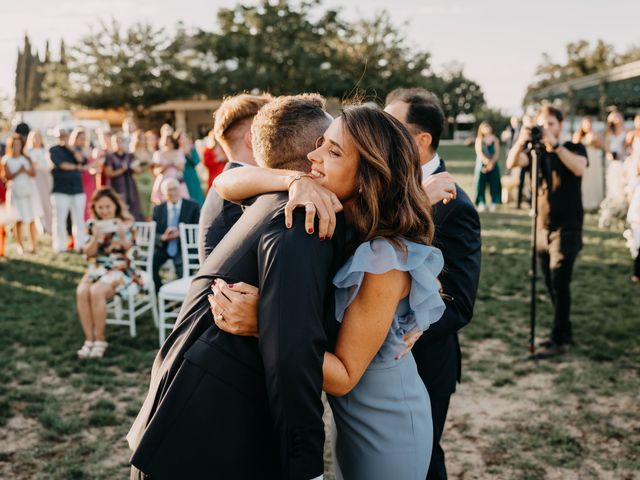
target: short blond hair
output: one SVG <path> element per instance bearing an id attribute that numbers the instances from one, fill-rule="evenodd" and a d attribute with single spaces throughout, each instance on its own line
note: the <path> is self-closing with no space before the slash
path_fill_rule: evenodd
<path id="1" fill-rule="evenodd" d="M 326 101 L 320 94 L 302 94 L 293 96 L 282 96 L 275 99 L 261 109 L 255 117 L 251 128 L 254 156 L 258 164 L 264 167 L 294 169 L 304 171 L 310 170 L 310 163 L 306 155 L 314 149 L 316 141 L 324 132 L 332 120 L 325 110 Z"/>
<path id="2" fill-rule="evenodd" d="M 254 117 L 261 108 L 272 100 L 272 96 L 268 94 L 258 95 L 241 94 L 234 96 L 225 98 L 214 114 L 214 138 L 219 142 L 228 147 L 233 145 L 239 138 L 240 127 L 252 121 Z"/>

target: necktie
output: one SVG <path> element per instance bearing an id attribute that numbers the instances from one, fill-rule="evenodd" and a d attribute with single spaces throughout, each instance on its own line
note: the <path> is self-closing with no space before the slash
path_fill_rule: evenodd
<path id="1" fill-rule="evenodd" d="M 168 242 L 167 251 L 168 257 L 174 257 L 178 254 L 178 249 L 179 239 L 173 239 Z M 173 204 L 171 212 L 171 218 L 168 226 L 177 228 L 179 223 L 179 213 L 177 205 Z"/>

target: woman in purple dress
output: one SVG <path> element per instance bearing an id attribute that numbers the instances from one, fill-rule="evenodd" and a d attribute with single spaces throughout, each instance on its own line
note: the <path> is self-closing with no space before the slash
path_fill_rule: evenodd
<path id="1" fill-rule="evenodd" d="M 124 143 L 121 135 L 114 135 L 112 141 L 112 152 L 107 155 L 104 166 L 104 174 L 109 180 L 110 185 L 121 197 L 136 221 L 144 221 L 141 209 L 139 195 L 133 174 L 141 171 L 140 163 L 132 154 L 127 152 L 124 148 Z"/>

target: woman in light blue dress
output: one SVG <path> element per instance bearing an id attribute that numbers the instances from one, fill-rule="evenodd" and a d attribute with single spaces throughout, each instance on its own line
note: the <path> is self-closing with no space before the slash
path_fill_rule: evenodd
<path id="1" fill-rule="evenodd" d="M 334 466 L 338 480 L 424 480 L 428 470 L 433 438 L 431 412 L 428 394 L 420 378 L 412 355 L 400 355 L 406 350 L 405 335 L 423 331 L 440 318 L 445 308 L 440 296 L 437 278 L 444 264 L 440 250 L 430 246 L 434 230 L 427 197 L 421 186 L 421 171 L 417 148 L 410 134 L 402 124 L 383 111 L 364 106 L 346 108 L 341 117 L 333 121 L 308 157 L 311 162 L 311 173 L 305 176 L 297 172 L 245 167 L 240 176 L 231 169 L 217 177 L 214 186 L 224 198 L 235 202 L 261 193 L 289 189 L 291 205 L 305 205 L 307 212 L 307 232 L 314 234 L 313 217 L 317 208 L 320 218 L 330 213 L 327 204 L 342 205 L 353 235 L 346 261 L 334 277 L 336 318 L 341 324 L 333 352 L 325 352 L 323 367 L 324 390 L 328 395 L 334 418 L 333 440 Z M 237 334 L 259 334 L 256 308 L 232 308 L 232 303 L 257 304 L 258 288 L 243 284 L 228 285 L 219 278 L 213 286 L 214 295 L 210 299 L 215 323 L 223 330 Z M 327 233 L 322 227 L 319 233 L 322 240 Z M 289 227 L 292 219 L 287 215 L 286 222 Z"/>

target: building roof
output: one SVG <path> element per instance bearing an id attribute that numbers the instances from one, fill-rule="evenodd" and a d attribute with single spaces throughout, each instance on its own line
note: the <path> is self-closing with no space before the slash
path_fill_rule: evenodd
<path id="1" fill-rule="evenodd" d="M 597 101 L 603 93 L 606 93 L 608 103 L 640 104 L 640 60 L 612 68 L 608 70 L 552 85 L 526 95 L 525 102 L 538 102 L 544 100 L 564 99 L 573 96 L 576 100 Z"/>

